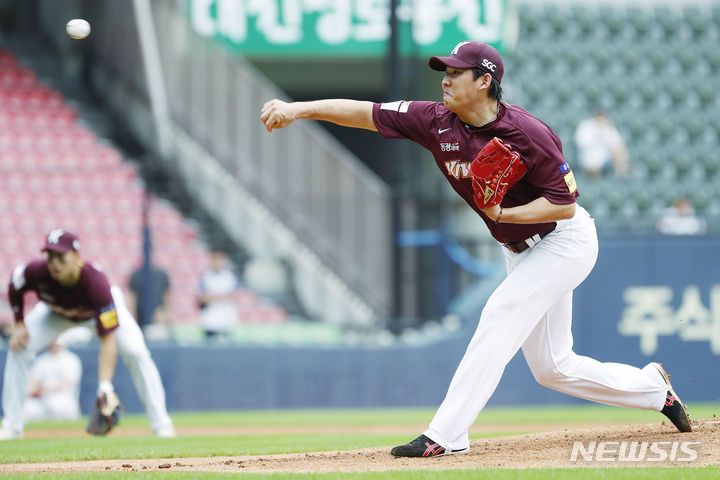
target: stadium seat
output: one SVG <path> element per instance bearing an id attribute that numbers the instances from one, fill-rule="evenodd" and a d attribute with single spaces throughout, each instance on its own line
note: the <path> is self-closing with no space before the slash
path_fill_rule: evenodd
<path id="1" fill-rule="evenodd" d="M 711 204 L 716 195 L 715 191 L 711 188 L 707 186 L 700 188 L 695 188 L 690 191 L 689 198 L 697 214 L 703 215 Z"/>
<path id="2" fill-rule="evenodd" d="M 76 112 L 59 93 L 38 81 L 33 71 L 17 65 L 13 54 L 0 49 L 0 170 L 3 176 L 3 187 L 0 191 L 0 227 L 6 234 L 0 245 L 0 265 L 6 273 L 17 263 L 39 255 L 39 242 L 49 230 L 60 227 L 75 231 L 81 237 L 83 257 L 106 266 L 112 281 L 121 281 L 124 288 L 134 266 L 140 263 L 142 253 L 141 210 L 144 192 L 134 167 L 123 160 L 122 155 L 113 145 L 100 140 L 92 130 L 79 123 Z M 155 233 L 156 256 L 168 270 L 172 283 L 171 308 L 176 320 L 182 322 L 197 322 L 196 287 L 201 271 L 208 263 L 208 250 L 198 243 L 196 229 L 170 204 L 151 199 L 151 218 Z M 251 301 L 252 317 L 268 323 L 284 321 L 287 316 L 283 310 L 270 305 L 260 305 L 255 297 L 247 295 L 245 304 Z"/>

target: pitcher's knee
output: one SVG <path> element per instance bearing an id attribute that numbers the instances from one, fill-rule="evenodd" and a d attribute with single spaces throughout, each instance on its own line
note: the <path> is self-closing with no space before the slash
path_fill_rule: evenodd
<path id="1" fill-rule="evenodd" d="M 568 377 L 564 374 L 555 367 L 551 367 L 549 368 L 535 369 L 531 369 L 533 375 L 536 381 L 541 385 L 548 387 L 552 387 L 561 383 Z"/>

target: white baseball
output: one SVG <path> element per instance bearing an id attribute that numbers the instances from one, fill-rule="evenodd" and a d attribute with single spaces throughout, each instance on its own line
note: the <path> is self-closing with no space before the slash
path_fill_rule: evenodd
<path id="1" fill-rule="evenodd" d="M 82 19 L 72 19 L 67 23 L 66 27 L 66 31 L 69 36 L 74 39 L 82 39 L 86 37 L 90 34 L 91 29 L 90 25 L 86 20 Z"/>

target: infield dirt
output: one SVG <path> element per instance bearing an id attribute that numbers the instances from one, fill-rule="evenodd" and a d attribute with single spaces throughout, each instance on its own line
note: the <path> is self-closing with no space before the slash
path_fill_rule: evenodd
<path id="1" fill-rule="evenodd" d="M 393 458 L 389 453 L 389 448 L 372 448 L 359 450 L 270 455 L 196 458 L 101 460 L 74 462 L 7 464 L 0 465 L 0 473 L 59 473 L 125 471 L 171 471 L 273 473 L 278 472 L 297 473 L 464 469 L 493 468 L 548 468 L 658 466 L 720 466 L 720 423 L 717 419 L 693 420 L 693 433 L 680 433 L 667 423 L 593 427 L 471 440 L 471 452 L 461 455 L 433 458 Z M 581 454 L 571 462 L 571 452 L 576 441 L 587 447 L 592 442 L 616 442 L 610 445 L 633 442 L 665 445 L 665 461 L 647 461 L 659 455 L 648 455 L 645 461 L 612 461 L 613 455 L 602 455 L 604 461 L 592 460 L 587 462 Z M 674 442 L 692 442 L 691 448 L 696 458 L 688 460 L 689 456 L 670 454 L 670 446 Z M 192 433 L 180 430 L 181 435 Z"/>

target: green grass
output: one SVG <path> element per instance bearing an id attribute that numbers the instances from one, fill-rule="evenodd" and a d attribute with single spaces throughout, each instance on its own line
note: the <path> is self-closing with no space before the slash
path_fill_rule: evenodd
<path id="1" fill-rule="evenodd" d="M 180 412 L 172 414 L 175 424 L 180 427 L 267 426 L 273 427 L 284 426 L 300 427 L 304 426 L 371 425 L 405 425 L 412 426 L 429 423 L 435 412 L 435 408 L 388 408 L 384 409 L 328 409 L 282 410 L 217 411 L 205 412 Z M 616 423 L 649 423 L 659 421 L 663 418 L 656 412 L 588 404 L 575 406 L 523 407 L 488 407 L 478 417 L 476 424 L 538 425 L 549 424 Z M 709 418 L 715 416 L 720 417 L 720 403 L 716 404 L 690 404 L 688 408 L 692 418 Z M 36 422 L 28 425 L 28 431 L 34 428 L 49 429 L 65 429 L 69 427 L 84 428 L 84 422 Z M 148 426 L 146 416 L 135 414 L 122 416 L 122 426 Z"/>
<path id="2" fill-rule="evenodd" d="M 103 459 L 166 458 L 229 456 L 341 450 L 388 446 L 406 442 L 430 421 L 434 413 L 434 407 L 393 409 L 350 409 L 210 412 L 180 412 L 172 415 L 177 428 L 228 427 L 273 427 L 272 434 L 222 435 L 185 435 L 172 439 L 163 439 L 148 435 L 130 436 L 43 438 L 30 438 L 0 444 L 0 464 Z M 82 479 L 143 478 L 200 479 L 205 480 L 227 478 L 232 474 L 247 479 L 269 478 L 274 480 L 293 479 L 399 479 L 403 480 L 447 478 L 458 479 L 480 478 L 515 479 L 616 479 L 673 478 L 702 479 L 720 477 L 720 468 L 685 468 L 652 469 L 624 468 L 600 469 L 490 470 L 312 474 L 236 474 L 173 472 L 114 472 L 90 474 L 5 474 L 2 478 L 33 479 Z M 479 417 L 477 424 L 498 425 L 498 430 L 490 436 L 504 435 L 501 426 L 527 426 L 520 430 L 529 432 L 542 430 L 543 425 L 565 425 L 579 428 L 588 423 L 600 424 L 649 423 L 661 421 L 663 417 L 656 412 L 616 408 L 588 404 L 570 407 L 486 408 Z M 56 429 L 81 431 L 84 427 L 84 421 L 71 422 L 41 422 L 28 424 L 26 431 Z M 693 418 L 708 418 L 720 415 L 720 404 L 689 405 Z M 148 427 L 145 415 L 125 415 L 122 420 L 122 427 Z M 393 427 L 386 433 L 350 433 L 354 426 Z M 297 432 L 304 427 L 310 429 L 317 426 L 340 427 L 331 433 Z M 283 433 L 278 427 L 294 427 L 293 433 Z M 490 435 L 472 434 L 472 439 Z M 342 426 L 348 426 L 348 433 L 342 433 Z"/>
<path id="3" fill-rule="evenodd" d="M 109 436 L 105 438 L 67 438 L 60 441 L 56 439 L 26 439 L 22 441 L 4 443 L 0 456 L 0 463 L 22 463 L 103 459 L 200 457 L 294 453 L 317 451 L 346 450 L 393 445 L 410 441 L 407 435 L 355 434 L 286 434 L 241 436 L 237 435 L 225 436 L 183 436 L 173 439 L 157 439 L 151 436 Z"/>

